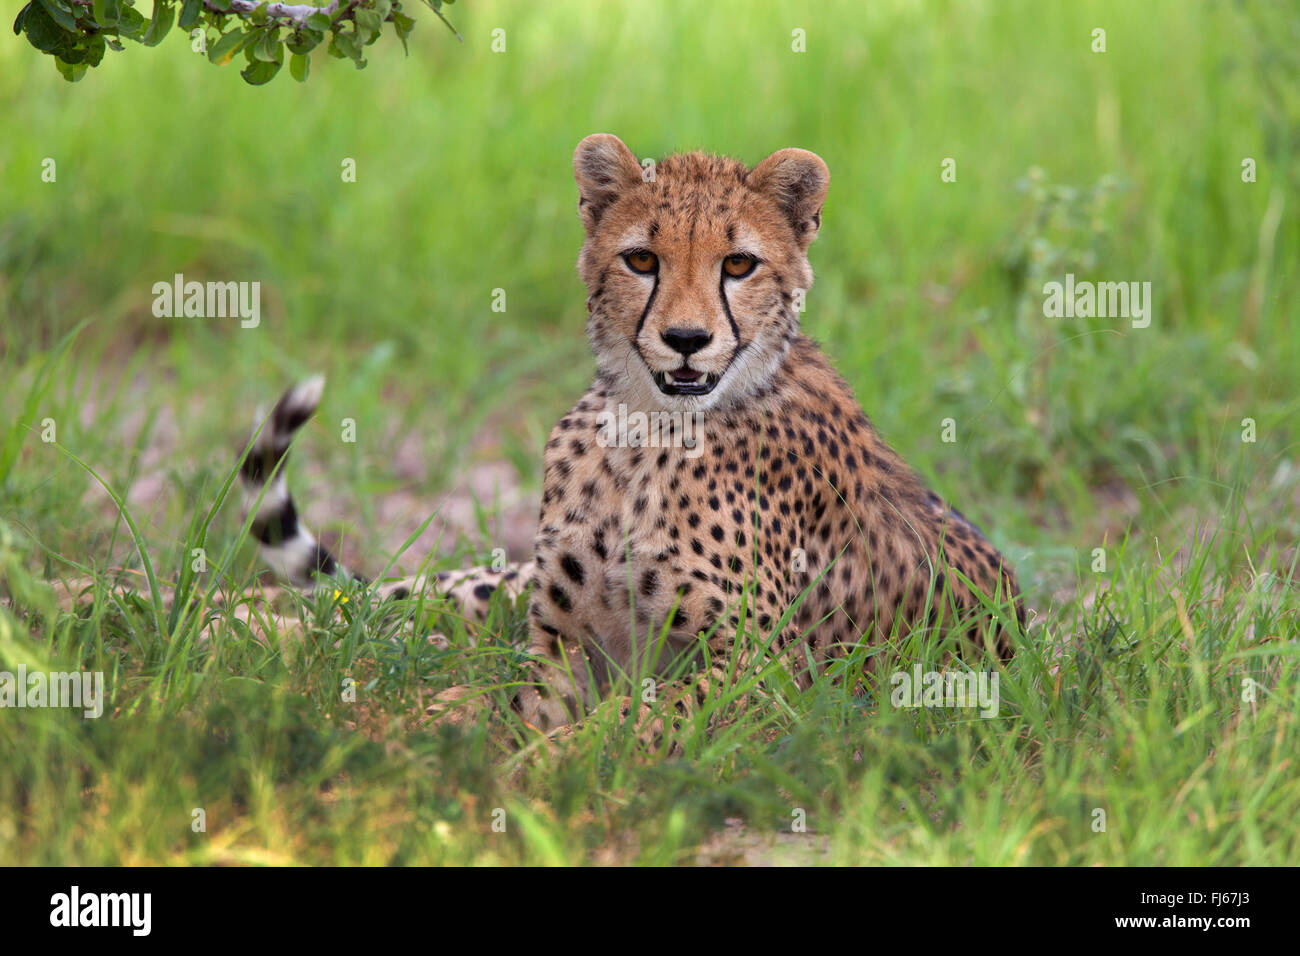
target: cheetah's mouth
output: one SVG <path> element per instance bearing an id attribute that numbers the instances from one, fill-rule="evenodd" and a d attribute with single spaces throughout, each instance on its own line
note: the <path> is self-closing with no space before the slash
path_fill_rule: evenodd
<path id="1" fill-rule="evenodd" d="M 655 373 L 654 379 L 661 392 L 667 395 L 690 395 L 695 396 L 709 394 L 719 382 L 720 374 L 706 373 L 684 365 L 677 369 Z"/>

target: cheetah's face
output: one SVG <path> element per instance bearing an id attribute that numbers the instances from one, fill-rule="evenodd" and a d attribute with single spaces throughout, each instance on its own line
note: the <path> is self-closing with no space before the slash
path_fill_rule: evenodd
<path id="1" fill-rule="evenodd" d="M 589 289 L 589 334 L 600 368 L 632 408 L 698 411 L 738 403 L 772 382 L 798 329 L 797 303 L 813 281 L 805 250 L 817 232 L 829 178 L 825 164 L 815 154 L 795 149 L 780 150 L 751 170 L 734 160 L 697 153 L 674 155 L 645 170 L 618 137 L 598 133 L 580 142 L 573 161 L 580 194 L 579 208 L 588 234 L 579 259 L 579 272 Z"/>

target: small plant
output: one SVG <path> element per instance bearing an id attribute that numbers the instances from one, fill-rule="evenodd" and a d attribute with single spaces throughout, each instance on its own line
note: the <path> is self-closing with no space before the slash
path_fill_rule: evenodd
<path id="1" fill-rule="evenodd" d="M 150 47 L 159 45 L 175 25 L 188 33 L 195 52 L 205 52 L 210 62 L 223 66 L 242 53 L 246 64 L 240 75 L 252 86 L 269 82 L 284 65 L 287 49 L 291 76 L 302 83 L 308 76 L 311 52 L 328 40 L 326 50 L 332 57 L 351 59 L 359 69 L 366 65 L 362 48 L 374 44 L 389 24 L 404 47 L 416 21 L 401 10 L 400 0 L 334 0 L 325 6 L 252 0 L 155 0 L 152 19 L 135 10 L 134 0 L 31 0 L 19 13 L 14 23 L 15 35 L 24 35 L 35 48 L 53 57 L 60 73 L 70 82 L 80 81 L 88 68 L 99 65 L 108 49 L 121 52 L 127 39 Z M 422 0 L 455 34 L 459 35 L 441 12 L 444 0 Z"/>

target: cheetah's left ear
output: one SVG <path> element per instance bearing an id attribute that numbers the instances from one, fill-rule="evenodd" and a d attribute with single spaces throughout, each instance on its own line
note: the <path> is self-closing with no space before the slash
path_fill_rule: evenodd
<path id="1" fill-rule="evenodd" d="M 751 170 L 746 181 L 750 188 L 769 194 L 776 200 L 789 219 L 797 236 L 805 246 L 815 237 L 820 226 L 821 210 L 829 187 L 829 171 L 824 161 L 814 153 L 796 148 L 787 148 L 775 152 Z"/>

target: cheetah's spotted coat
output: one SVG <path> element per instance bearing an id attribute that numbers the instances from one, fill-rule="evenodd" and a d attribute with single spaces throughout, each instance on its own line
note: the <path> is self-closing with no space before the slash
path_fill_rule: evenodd
<path id="1" fill-rule="evenodd" d="M 749 587 L 747 608 L 764 640 L 803 591 L 809 592 L 771 646 L 786 654 L 805 686 L 808 666 L 917 627 L 933 627 L 936 639 L 961 619 L 963 634 L 979 637 L 970 620 L 984 601 L 1020 603 L 1012 570 L 976 526 L 929 489 L 876 432 L 848 388 L 814 343 L 800 334 L 796 301 L 813 283 L 806 252 L 818 231 L 829 178 L 824 162 L 805 150 L 783 149 L 751 169 L 731 159 L 696 153 L 668 156 L 646 178 L 634 155 L 616 137 L 598 133 L 579 144 L 574 163 L 586 236 L 578 269 L 589 290 L 587 332 L 598 362 L 595 383 L 555 427 L 546 446 L 542 507 L 532 563 L 500 572 L 476 570 L 434 582 L 472 607 L 482 607 L 498 585 L 516 592 L 531 583 L 529 618 L 535 681 L 515 700 L 526 720 L 543 730 L 566 724 L 594 704 L 618 673 L 661 673 L 678 654 L 695 654 L 703 631 L 710 656 L 726 657 L 735 642 L 742 588 Z M 273 565 L 289 579 L 306 584 L 314 571 L 336 572 L 335 562 L 298 523 L 280 470 L 252 526 Z M 245 493 L 254 496 L 319 398 L 318 381 L 285 394 L 244 465 Z M 696 415 L 698 447 L 675 439 L 649 446 L 607 440 L 620 411 Z M 1006 629 L 990 630 L 1003 657 L 1011 652 Z M 388 594 L 422 586 L 417 582 L 388 586 Z M 683 439 L 677 417 L 667 438 Z"/>

